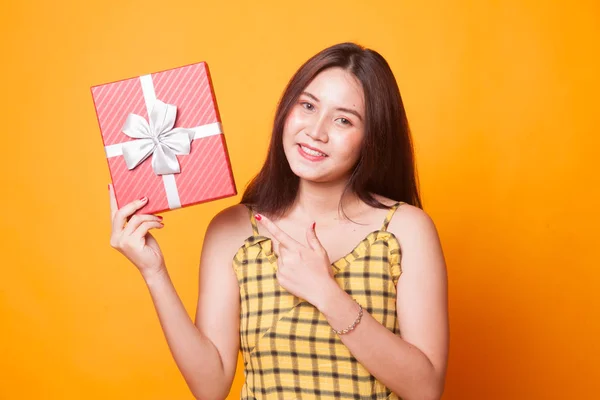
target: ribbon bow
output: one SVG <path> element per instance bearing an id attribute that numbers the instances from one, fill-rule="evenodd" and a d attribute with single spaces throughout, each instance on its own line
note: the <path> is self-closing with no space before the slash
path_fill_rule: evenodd
<path id="1" fill-rule="evenodd" d="M 176 107 L 156 99 L 149 116 L 149 123 L 142 117 L 133 113 L 129 114 L 122 129 L 126 135 L 137 140 L 129 141 L 122 144 L 122 152 L 129 171 L 140 164 L 152 154 L 152 168 L 157 175 L 163 175 L 180 173 L 180 166 L 176 155 L 189 155 L 191 142 L 194 138 L 194 131 L 186 128 L 174 128 L 176 117 Z"/>

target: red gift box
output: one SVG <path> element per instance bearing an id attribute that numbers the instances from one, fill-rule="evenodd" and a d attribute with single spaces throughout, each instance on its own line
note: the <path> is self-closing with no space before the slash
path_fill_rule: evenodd
<path id="1" fill-rule="evenodd" d="M 145 196 L 149 202 L 138 213 L 155 213 L 236 195 L 237 193 L 218 110 L 207 64 L 203 62 L 177 68 L 92 87 L 92 94 L 118 207 Z"/>

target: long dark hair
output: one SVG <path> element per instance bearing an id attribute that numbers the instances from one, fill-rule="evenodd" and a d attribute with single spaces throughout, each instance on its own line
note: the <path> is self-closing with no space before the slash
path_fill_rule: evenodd
<path id="1" fill-rule="evenodd" d="M 319 73 L 328 68 L 339 67 L 353 74 L 362 84 L 365 101 L 365 133 L 359 158 L 347 183 L 345 190 L 354 192 L 362 201 L 376 208 L 389 208 L 372 196 L 375 194 L 422 208 L 410 130 L 397 82 L 386 60 L 377 52 L 353 43 L 342 43 L 324 49 L 304 63 L 290 80 L 279 102 L 276 112 L 268 154 L 264 165 L 245 190 L 241 202 L 260 212 L 276 216 L 283 216 L 294 202 L 299 188 L 299 177 L 294 174 L 290 167 L 284 152 L 282 136 L 286 119 L 302 92 Z"/>

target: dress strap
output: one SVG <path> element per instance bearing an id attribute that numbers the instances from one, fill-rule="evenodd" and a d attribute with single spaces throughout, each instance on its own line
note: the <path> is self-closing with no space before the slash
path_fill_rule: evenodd
<path id="1" fill-rule="evenodd" d="M 256 220 L 252 208 L 248 205 L 245 206 L 249 209 L 248 210 L 250 215 L 250 220 L 252 227 L 254 236 L 259 236 L 259 233 Z"/>
<path id="2" fill-rule="evenodd" d="M 392 205 L 387 214 L 382 227 L 380 231 L 386 231 L 391 220 L 394 214 L 397 209 L 403 202 L 398 202 L 393 205 Z"/>

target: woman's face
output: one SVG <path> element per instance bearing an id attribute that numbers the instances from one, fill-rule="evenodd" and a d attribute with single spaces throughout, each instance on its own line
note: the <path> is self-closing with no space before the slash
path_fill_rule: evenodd
<path id="1" fill-rule="evenodd" d="M 330 68 L 319 73 L 305 89 L 288 115 L 283 131 L 283 145 L 286 156 L 292 170 L 300 178 L 315 182 L 330 182 L 342 179 L 347 179 L 359 157 L 361 145 L 364 135 L 364 96 L 362 86 L 353 75 L 340 68 Z"/>

